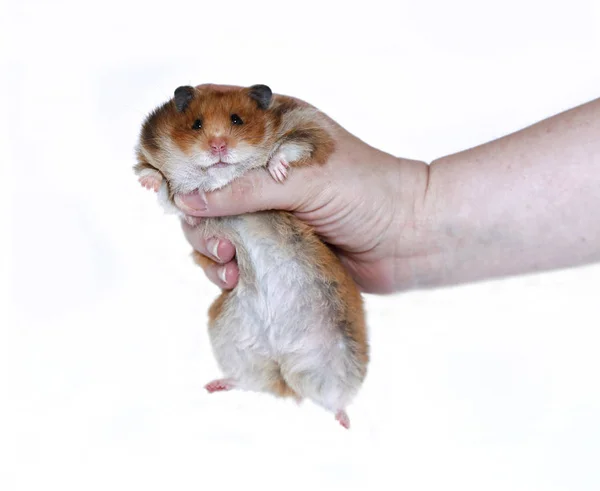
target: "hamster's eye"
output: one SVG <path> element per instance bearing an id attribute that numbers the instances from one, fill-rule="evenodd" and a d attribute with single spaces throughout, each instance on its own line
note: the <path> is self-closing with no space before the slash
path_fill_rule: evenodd
<path id="1" fill-rule="evenodd" d="M 231 116 L 231 120 L 232 124 L 237 125 L 241 125 L 243 124 L 243 120 L 236 114 L 232 114 Z"/>
<path id="2" fill-rule="evenodd" d="M 200 119 L 196 119 L 192 126 L 192 129 L 197 130 L 201 129 L 202 127 L 202 120 Z"/>

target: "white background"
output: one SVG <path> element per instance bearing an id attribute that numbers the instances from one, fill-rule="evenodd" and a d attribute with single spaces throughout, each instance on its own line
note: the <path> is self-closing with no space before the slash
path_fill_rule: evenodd
<path id="1" fill-rule="evenodd" d="M 150 192 L 140 189 L 132 172 L 133 150 L 143 116 L 180 85 L 214 82 L 248 85 L 259 82 L 314 103 L 364 140 L 396 155 L 428 161 L 500 136 L 600 95 L 600 4 L 596 1 L 452 1 L 284 2 L 240 1 L 101 2 L 21 1 L 3 2 L 0 31 L 2 36 L 2 207 L 10 240 L 2 239 L 3 300 L 2 377 L 0 487 L 4 490 L 238 489 L 591 490 L 600 489 L 599 305 L 600 266 L 439 290 L 367 299 L 373 359 L 365 387 L 349 410 L 354 427 L 347 433 L 322 409 L 249 393 L 205 394 L 202 384 L 219 375 L 206 337 L 206 310 L 218 291 L 193 264 L 176 219 L 163 215 Z"/>

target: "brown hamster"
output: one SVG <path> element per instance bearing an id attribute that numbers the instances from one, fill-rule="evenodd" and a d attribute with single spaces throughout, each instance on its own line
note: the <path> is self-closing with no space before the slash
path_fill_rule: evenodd
<path id="1" fill-rule="evenodd" d="M 333 252 L 316 235 L 312 229 L 288 212 L 268 211 L 232 217 L 202 219 L 199 224 L 205 237 L 227 238 L 235 245 L 240 274 L 238 284 L 232 291 L 223 291 L 209 309 L 209 335 L 215 356 L 225 377 L 205 385 L 209 392 L 239 388 L 310 400 L 333 412 L 340 423 L 348 429 L 349 419 L 345 410 L 364 381 L 368 362 L 368 346 L 362 298 L 358 288 Z M 142 184 L 157 191 L 165 209 L 183 215 L 173 204 L 174 195 L 198 190 L 205 192 L 221 188 L 251 169 L 265 167 L 276 180 L 283 182 L 288 172 L 301 165 L 323 164 L 335 147 L 327 119 L 315 108 L 284 96 L 274 95 L 267 86 L 257 85 L 248 88 L 224 89 L 215 86 L 179 87 L 171 100 L 154 110 L 144 122 L 137 151 L 138 162 L 134 169 Z M 194 252 L 195 261 L 202 265 L 212 260 Z"/>

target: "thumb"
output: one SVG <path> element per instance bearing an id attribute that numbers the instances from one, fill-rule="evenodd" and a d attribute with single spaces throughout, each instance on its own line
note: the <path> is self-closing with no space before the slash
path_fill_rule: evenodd
<path id="1" fill-rule="evenodd" d="M 313 180 L 309 168 L 290 169 L 288 177 L 283 183 L 275 181 L 265 169 L 256 169 L 237 179 L 225 187 L 215 191 L 205 193 L 201 191 L 188 194 L 175 196 L 175 203 L 187 215 L 202 217 L 227 216 L 272 209 L 291 211 L 297 210 L 303 202 L 306 202 L 308 191 L 308 184 Z"/>

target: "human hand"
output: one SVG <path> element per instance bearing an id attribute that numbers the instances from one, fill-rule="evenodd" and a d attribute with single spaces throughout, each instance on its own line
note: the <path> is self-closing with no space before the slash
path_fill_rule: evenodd
<path id="1" fill-rule="evenodd" d="M 268 209 L 288 210 L 311 226 L 321 238 L 332 246 L 361 289 L 369 293 L 388 293 L 418 287 L 435 287 L 574 266 L 600 261 L 599 197 L 598 190 L 600 154 L 600 98 L 499 139 L 437 160 L 430 164 L 397 158 L 369 146 L 334 123 L 336 150 L 325 165 L 295 168 L 283 185 L 277 183 L 262 169 L 249 173 L 225 188 L 206 195 L 206 204 L 195 194 L 175 198 L 185 213 L 198 217 L 231 215 Z M 223 288 L 234 288 L 238 278 L 233 245 L 221 240 L 218 245 L 219 267 L 209 261 L 202 265 L 210 279 Z M 199 252 L 213 257 L 215 242 L 205 242 L 193 228 L 183 225 L 186 238 Z M 202 203 L 205 211 L 194 211 Z"/>
<path id="2" fill-rule="evenodd" d="M 333 248 L 363 291 L 373 293 L 388 293 L 412 286 L 418 279 L 414 277 L 414 263 L 422 258 L 423 245 L 419 243 L 420 212 L 427 181 L 428 169 L 426 163 L 395 158 L 366 144 L 332 122 L 335 129 L 335 151 L 325 165 L 294 168 L 283 185 L 277 182 L 263 169 L 252 171 L 220 190 L 206 194 L 206 201 L 197 193 L 177 196 L 175 201 L 187 215 L 198 217 L 226 216 L 271 209 L 290 211 L 313 228 L 318 235 Z M 217 262 L 208 261 L 202 264 L 208 279 L 228 290 L 236 285 L 239 273 L 235 261 L 235 249 L 231 243 L 223 239 L 202 237 L 196 228 L 184 222 L 183 227 L 185 236 L 194 249 Z"/>

